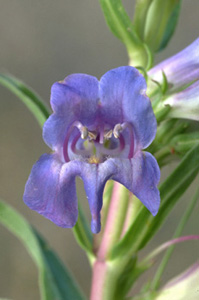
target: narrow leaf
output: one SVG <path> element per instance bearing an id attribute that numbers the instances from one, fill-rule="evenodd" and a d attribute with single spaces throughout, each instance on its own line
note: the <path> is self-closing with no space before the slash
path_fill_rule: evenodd
<path id="1" fill-rule="evenodd" d="M 12 76 L 4 74 L 0 74 L 0 84 L 4 86 L 10 90 L 12 92 L 24 103 L 34 116 L 37 120 L 40 126 L 42 127 L 47 118 L 48 118 L 50 113 L 49 110 L 44 103 L 35 92 L 34 92 L 22 82 Z"/>
<path id="2" fill-rule="evenodd" d="M 36 232 L 22 216 L 12 208 L 8 205 L 2 201 L 0 201 L 0 222 L 8 229 L 17 237 L 18 237 L 25 247 L 38 267 L 39 275 L 39 279 L 41 295 L 42 300 L 72 300 L 70 299 L 82 300 L 84 299 L 77 285 L 73 279 L 69 271 L 64 268 L 62 263 L 44 241 L 39 236 Z"/>
<path id="3" fill-rule="evenodd" d="M 63 264 L 57 256 L 49 247 L 39 234 L 36 231 L 36 235 L 44 257 L 46 265 L 48 266 L 51 272 L 51 275 L 61 297 L 60 299 L 64 299 L 68 300 L 72 299 L 83 300 L 84 298 L 77 285 L 68 270 L 67 272 Z"/>

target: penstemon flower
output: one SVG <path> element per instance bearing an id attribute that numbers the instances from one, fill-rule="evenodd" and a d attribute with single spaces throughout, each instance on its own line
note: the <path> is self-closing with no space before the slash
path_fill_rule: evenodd
<path id="1" fill-rule="evenodd" d="M 194 42 L 184 49 L 175 55 L 165 60 L 151 69 L 148 73 L 151 78 L 161 83 L 164 80 L 163 75 L 163 71 L 166 76 L 169 86 L 169 90 L 172 91 L 182 88 L 183 86 L 192 82 L 199 79 L 199 38 L 194 41 Z"/>
<path id="2" fill-rule="evenodd" d="M 180 236 L 196 206 L 199 195 L 199 187 L 189 203 L 182 203 L 184 212 L 181 218 L 177 220 L 177 226 L 172 239 L 160 245 L 144 257 L 140 257 L 140 252 L 152 240 L 176 205 L 199 173 L 199 134 L 194 120 L 199 121 L 199 38 L 182 51 L 153 67 L 154 55 L 165 48 L 174 33 L 178 19 L 182 0 L 136 0 L 133 19 L 131 19 L 121 0 L 99 0 L 107 24 L 113 34 L 125 45 L 131 66 L 124 66 L 109 71 L 99 79 L 86 74 L 73 74 L 52 85 L 50 101 L 53 113 L 51 114 L 39 96 L 21 81 L 7 74 L 0 74 L 0 84 L 7 88 L 23 102 L 43 128 L 43 139 L 50 148 L 50 153 L 42 155 L 34 165 L 27 181 L 24 193 L 24 201 L 29 207 L 63 228 L 70 228 L 77 224 L 73 230 L 75 239 L 87 256 L 92 270 L 90 300 L 169 300 L 199 299 L 199 262 L 195 264 L 186 271 L 162 286 L 162 275 L 171 256 L 175 244 L 190 240 L 199 240 L 199 235 Z M 40 234 L 19 214 L 0 199 L 0 221 L 23 242 L 38 267 L 41 299 L 68 299 L 83 300 L 89 298 L 81 290 L 71 274 Z M 82 178 L 91 214 L 91 231 L 96 235 L 92 235 L 80 203 L 78 220 L 78 201 L 76 193 L 76 177 Z M 158 188 L 161 167 L 180 159 L 179 163 Z M 142 274 L 152 268 L 158 255 L 168 249 L 154 274 L 144 282 L 141 278 Z M 140 278 L 140 290 L 136 284 Z"/>
<path id="3" fill-rule="evenodd" d="M 199 54 L 199 37 L 190 45 L 180 52 L 162 62 L 153 68 L 148 72 L 149 76 L 160 83 L 164 83 L 164 76 L 165 74 L 168 86 L 163 104 L 172 107 L 167 116 L 173 118 L 184 118 L 188 119 L 199 120 Z"/>
<path id="4" fill-rule="evenodd" d="M 99 81 L 95 77 L 84 74 L 74 74 L 69 76 L 62 81 L 54 84 L 51 91 L 51 105 L 54 112 L 45 123 L 43 130 L 43 138 L 47 145 L 54 151 L 50 154 L 44 154 L 33 167 L 25 188 L 24 201 L 31 209 L 35 210 L 61 227 L 71 227 L 75 225 L 78 215 L 78 208 L 75 181 L 75 176 L 80 176 L 83 180 L 92 218 L 91 227 L 93 233 L 98 233 L 100 229 L 100 212 L 102 205 L 103 190 L 107 180 L 112 179 L 119 182 L 136 195 L 154 216 L 158 212 L 160 200 L 159 193 L 157 186 L 160 176 L 159 168 L 155 159 L 150 153 L 141 151 L 151 144 L 156 134 L 156 120 L 149 99 L 146 95 L 146 83 L 144 78 L 134 67 L 122 67 L 108 71 Z"/>

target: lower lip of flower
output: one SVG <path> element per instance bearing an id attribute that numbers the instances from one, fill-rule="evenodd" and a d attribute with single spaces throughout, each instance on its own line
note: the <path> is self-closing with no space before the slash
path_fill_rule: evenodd
<path id="1" fill-rule="evenodd" d="M 96 126 L 95 130 L 90 130 L 79 121 L 75 121 L 70 127 L 67 132 L 64 143 L 63 148 L 63 154 L 66 163 L 73 159 L 78 157 L 85 160 L 89 163 L 94 164 L 98 164 L 104 162 L 107 158 L 112 157 L 121 157 L 123 150 L 127 147 L 129 147 L 129 151 L 127 153 L 125 157 L 131 159 L 134 154 L 134 137 L 133 128 L 131 124 L 127 122 L 117 124 L 112 128 L 109 126 Z M 130 138 L 126 139 L 124 134 L 127 129 L 129 134 L 128 137 Z M 69 155 L 69 146 L 72 152 L 74 156 Z"/>

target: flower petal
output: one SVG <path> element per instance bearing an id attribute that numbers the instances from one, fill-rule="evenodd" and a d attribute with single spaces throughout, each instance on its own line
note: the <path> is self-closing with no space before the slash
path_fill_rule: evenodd
<path id="1" fill-rule="evenodd" d="M 36 211 L 45 217 L 49 219 L 59 226 L 69 228 L 74 226 L 77 220 L 78 214 L 78 209 L 76 193 L 75 180 L 75 172 L 74 168 L 70 168 L 69 164 L 62 164 L 59 160 L 55 154 L 50 155 L 48 154 L 43 154 L 37 162 L 33 167 L 25 188 L 24 197 L 24 202 L 32 209 Z"/>
<path id="2" fill-rule="evenodd" d="M 150 70 L 148 74 L 155 80 L 161 82 L 163 81 L 163 77 L 162 72 L 164 72 L 167 78 L 167 80 L 171 86 L 171 90 L 173 90 L 183 86 L 184 85 L 195 80 L 199 79 L 199 37 L 191 44 L 180 52 L 162 62 Z"/>
<path id="3" fill-rule="evenodd" d="M 181 92 L 174 94 L 167 98 L 164 104 L 167 105 L 171 106 L 172 109 L 170 111 L 168 116 L 170 117 L 177 118 L 181 118 L 192 119 L 198 121 L 199 121 L 199 80 L 198 80 L 186 89 Z"/>
<path id="4" fill-rule="evenodd" d="M 157 188 L 160 178 L 160 170 L 156 160 L 149 152 L 143 152 L 139 151 L 131 160 L 127 159 L 109 159 L 110 163 L 113 163 L 117 165 L 117 172 L 113 175 L 112 179 L 117 181 L 122 184 L 134 194 L 146 207 L 154 216 L 157 214 L 160 203 L 160 197 L 159 192 Z"/>
<path id="5" fill-rule="evenodd" d="M 106 162 L 101 164 L 90 164 L 86 162 L 78 160 L 74 160 L 67 163 L 62 164 L 55 154 L 44 154 L 33 167 L 32 171 L 26 184 L 24 195 L 24 202 L 32 209 L 36 211 L 52 221 L 59 226 L 69 228 L 74 226 L 77 220 L 78 214 L 78 209 L 76 192 L 75 179 L 76 176 L 80 176 L 84 182 L 85 189 L 89 204 L 92 218 L 91 223 L 91 228 L 93 233 L 98 233 L 101 227 L 100 222 L 100 213 L 102 205 L 103 190 L 106 182 L 116 171 L 114 163 L 110 166 Z"/>
<path id="6" fill-rule="evenodd" d="M 108 72 L 101 78 L 99 90 L 101 105 L 101 115 L 104 121 L 112 125 L 119 123 L 128 122 L 132 124 L 136 140 L 136 144 L 139 144 L 138 148 L 145 148 L 151 143 L 155 136 L 157 124 L 151 105 L 149 98 L 145 95 L 146 87 L 146 82 L 143 76 L 133 67 L 125 66 L 127 67 L 119 67 Z"/>
<path id="7" fill-rule="evenodd" d="M 82 163 L 81 173 L 80 177 L 81 176 L 84 182 L 84 185 L 86 193 L 90 208 L 92 218 L 91 223 L 91 229 L 93 233 L 97 233 L 99 232 L 101 228 L 100 219 L 100 213 L 102 206 L 103 200 L 103 195 L 104 187 L 106 183 L 116 171 L 116 167 L 115 164 L 109 164 L 108 160 L 103 163 L 97 164 Z"/>
<path id="8" fill-rule="evenodd" d="M 54 112 L 45 123 L 43 131 L 43 137 L 47 145 L 51 147 L 54 151 L 63 144 L 64 140 L 67 130 L 72 123 L 77 120 L 81 122 L 85 126 L 90 126 L 95 124 L 97 112 L 98 103 L 99 99 L 98 92 L 98 81 L 95 77 L 84 74 L 73 74 L 65 78 L 63 82 L 57 82 L 52 86 L 51 91 L 51 105 Z"/>

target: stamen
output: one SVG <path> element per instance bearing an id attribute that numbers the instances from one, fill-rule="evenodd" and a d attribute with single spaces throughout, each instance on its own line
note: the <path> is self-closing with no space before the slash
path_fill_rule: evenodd
<path id="1" fill-rule="evenodd" d="M 76 150 L 76 144 L 80 137 L 81 136 L 79 132 L 75 137 L 73 141 L 72 140 L 71 149 L 75 154 Z"/>
<path id="2" fill-rule="evenodd" d="M 86 127 L 84 126 L 82 127 L 80 133 L 81 131 L 81 137 L 82 139 L 86 139 L 88 136 L 88 131 Z"/>
<path id="3" fill-rule="evenodd" d="M 95 131 L 88 131 L 88 134 L 89 140 L 96 140 L 97 136 L 97 132 Z"/>
<path id="4" fill-rule="evenodd" d="M 130 147 L 129 151 L 128 158 L 132 158 L 134 153 L 134 136 L 133 129 L 132 125 L 127 122 L 125 122 L 121 124 L 120 123 L 116 124 L 113 130 L 113 134 L 115 138 L 120 138 L 120 135 L 123 130 L 127 128 L 129 129 L 130 135 Z"/>
<path id="5" fill-rule="evenodd" d="M 116 124 L 113 130 L 113 134 L 115 138 L 119 138 L 120 134 L 123 130 L 123 128 L 121 124 L 119 123 L 120 124 Z"/>
<path id="6" fill-rule="evenodd" d="M 64 143 L 63 148 L 63 153 L 65 161 L 68 162 L 70 161 L 68 154 L 68 147 L 69 139 L 71 135 L 74 128 L 77 127 L 75 128 L 79 129 L 81 136 L 82 139 L 86 139 L 88 135 L 88 131 L 86 127 L 82 125 L 82 123 L 78 121 L 75 121 L 70 127 L 67 132 Z"/>
<path id="7" fill-rule="evenodd" d="M 104 136 L 105 140 L 107 140 L 111 138 L 113 133 L 113 130 L 108 130 L 110 131 L 105 131 Z"/>
<path id="8" fill-rule="evenodd" d="M 77 127 L 79 130 L 81 134 L 81 138 L 84 139 L 86 139 L 88 136 L 88 129 L 84 126 L 83 126 L 81 122 L 77 121 L 75 121 L 72 125 L 73 127 Z"/>
<path id="9" fill-rule="evenodd" d="M 81 122 L 75 121 L 69 128 L 66 135 L 63 147 L 63 153 L 65 161 L 68 162 L 70 161 L 68 150 L 69 142 L 70 138 L 73 133 L 74 127 L 79 130 L 73 135 L 70 146 L 73 153 L 81 156 L 85 158 L 88 158 L 88 162 L 91 163 L 97 164 L 104 161 L 108 155 L 113 156 L 121 155 L 120 154 L 125 147 L 125 143 L 129 145 L 128 158 L 131 159 L 134 154 L 134 136 L 133 127 L 130 123 L 126 122 L 121 124 L 119 123 L 115 125 L 113 131 L 112 129 L 108 130 L 104 130 L 104 127 L 101 127 L 99 131 L 89 131 L 87 127 L 83 126 Z M 113 135 L 116 140 L 112 145 L 111 143 L 107 148 L 105 144 L 107 140 L 111 140 Z M 127 136 L 121 133 L 128 127 L 129 135 Z M 82 144 L 83 148 L 79 149 L 76 148 L 78 141 Z M 113 147 L 115 142 L 116 142 L 116 146 Z"/>

